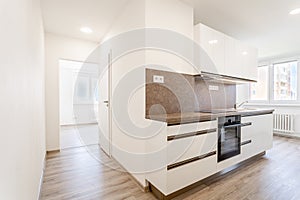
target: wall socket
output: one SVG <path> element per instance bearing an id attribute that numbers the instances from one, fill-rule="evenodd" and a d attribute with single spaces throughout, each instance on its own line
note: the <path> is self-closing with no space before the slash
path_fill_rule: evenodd
<path id="1" fill-rule="evenodd" d="M 219 86 L 209 85 L 209 90 L 212 91 L 219 91 Z"/>
<path id="2" fill-rule="evenodd" d="M 164 76 L 162 76 L 154 75 L 153 78 L 153 82 L 156 83 L 164 83 Z"/>

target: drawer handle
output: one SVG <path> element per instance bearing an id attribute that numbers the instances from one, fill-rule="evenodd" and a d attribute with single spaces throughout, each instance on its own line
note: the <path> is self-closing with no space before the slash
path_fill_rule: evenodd
<path id="1" fill-rule="evenodd" d="M 175 140 L 184 138 L 196 136 L 205 134 L 212 133 L 217 131 L 217 129 L 206 129 L 208 130 L 203 130 L 195 132 L 188 133 L 176 135 L 172 135 L 167 137 L 167 141 Z"/>
<path id="2" fill-rule="evenodd" d="M 247 122 L 249 123 L 243 123 L 242 122 L 241 127 L 251 126 L 252 124 L 252 122 Z"/>
<path id="3" fill-rule="evenodd" d="M 185 160 L 172 164 L 167 166 L 167 170 L 173 169 L 179 167 L 183 165 L 185 165 L 189 163 L 197 161 L 211 156 L 216 155 L 216 151 L 215 151 L 202 155 L 198 156 Z"/>
<path id="4" fill-rule="evenodd" d="M 241 145 L 242 146 L 252 143 L 252 140 L 249 140 L 242 142 Z"/>
<path id="5" fill-rule="evenodd" d="M 245 123 L 230 125 L 224 126 L 224 128 L 230 128 L 241 127 L 250 126 L 253 124 L 250 122 L 246 123 Z"/>

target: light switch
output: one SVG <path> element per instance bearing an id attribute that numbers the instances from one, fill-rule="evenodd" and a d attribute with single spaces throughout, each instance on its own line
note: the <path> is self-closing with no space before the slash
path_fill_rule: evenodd
<path id="1" fill-rule="evenodd" d="M 164 83 L 164 76 L 162 76 L 154 75 L 153 78 L 153 82 L 156 83 Z"/>

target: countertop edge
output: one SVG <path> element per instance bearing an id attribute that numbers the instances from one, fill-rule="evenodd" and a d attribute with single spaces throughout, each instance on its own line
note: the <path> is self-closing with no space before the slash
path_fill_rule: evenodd
<path id="1" fill-rule="evenodd" d="M 185 124 L 201 122 L 204 122 L 217 120 L 218 117 L 221 117 L 235 115 L 241 115 L 241 117 L 246 117 L 264 115 L 271 114 L 276 110 L 272 109 L 262 109 L 264 110 L 242 111 L 232 112 L 215 114 L 191 113 L 190 114 L 186 113 L 182 114 L 178 113 L 178 117 L 169 117 L 166 115 L 159 115 L 147 116 L 145 117 L 146 119 L 151 120 L 163 122 L 167 123 L 168 126 L 180 125 Z M 184 116 L 181 115 L 186 115 Z"/>

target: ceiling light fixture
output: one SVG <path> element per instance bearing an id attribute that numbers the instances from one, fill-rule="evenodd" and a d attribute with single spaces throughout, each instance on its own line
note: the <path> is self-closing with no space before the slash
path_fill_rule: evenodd
<path id="1" fill-rule="evenodd" d="M 213 40 L 209 41 L 209 44 L 217 44 L 218 42 L 218 40 Z"/>
<path id="2" fill-rule="evenodd" d="M 300 8 L 296 8 L 298 9 L 295 9 L 289 12 L 291 13 L 288 14 L 292 15 L 295 15 L 300 14 Z"/>
<path id="3" fill-rule="evenodd" d="M 243 53 L 242 51 L 242 55 L 246 56 L 247 54 L 248 56 L 248 52 L 244 51 Z"/>
<path id="4" fill-rule="evenodd" d="M 81 32 L 89 34 L 93 32 L 93 30 L 91 28 L 87 27 L 84 27 L 80 28 L 80 30 Z"/>

